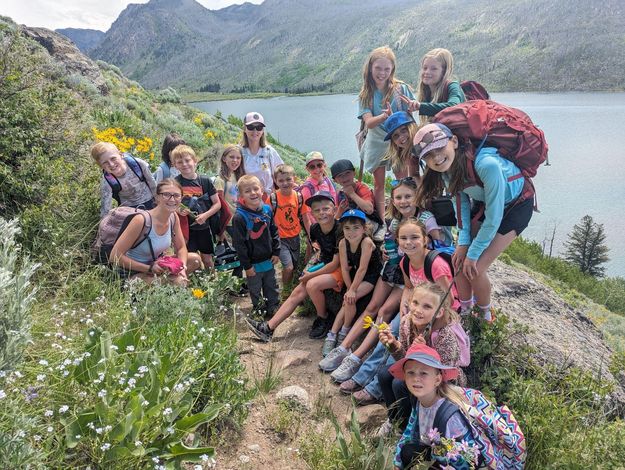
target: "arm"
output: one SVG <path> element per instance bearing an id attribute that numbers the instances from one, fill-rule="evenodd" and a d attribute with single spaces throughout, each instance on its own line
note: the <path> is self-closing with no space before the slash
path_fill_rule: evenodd
<path id="1" fill-rule="evenodd" d="M 233 246 L 236 251 L 240 261 L 241 266 L 246 272 L 253 267 L 251 261 L 246 241 L 247 239 L 247 230 L 245 220 L 240 215 L 236 214 L 234 215 L 232 227 L 232 234 Z"/>
<path id="2" fill-rule="evenodd" d="M 351 285 L 351 279 L 349 275 L 349 266 L 347 258 L 346 249 L 346 243 L 345 239 L 341 239 L 339 243 L 339 258 L 341 270 L 342 275 L 346 288 L 349 289 Z"/>
<path id="3" fill-rule="evenodd" d="M 392 111 L 389 103 L 386 103 L 386 107 L 381 114 L 377 116 L 373 116 L 372 112 L 367 112 L 362 115 L 361 118 L 364 122 L 367 129 L 372 129 L 379 126 L 383 124 L 388 117 L 392 114 Z"/>
<path id="4" fill-rule="evenodd" d="M 364 185 L 359 188 L 361 193 L 359 194 L 354 184 L 343 188 L 343 191 L 347 197 L 353 201 L 365 214 L 369 215 L 374 212 L 373 195 L 371 191 Z M 367 190 L 369 194 L 366 194 Z M 372 197 L 367 197 L 370 195 Z"/>
<path id="5" fill-rule="evenodd" d="M 453 106 L 466 101 L 465 95 L 461 88 L 459 83 L 455 81 L 448 83 L 448 99 L 446 102 L 438 103 L 429 103 L 423 102 L 419 104 L 418 110 L 420 115 L 433 116 L 442 110 L 448 107 Z"/>
<path id="6" fill-rule="evenodd" d="M 375 245 L 373 241 L 367 237 L 363 241 L 361 247 L 361 253 L 360 264 L 348 289 L 352 291 L 354 294 L 361 283 L 367 271 L 371 256 L 375 248 Z"/>
<path id="7" fill-rule="evenodd" d="M 112 205 L 112 190 L 110 186 L 106 181 L 104 177 L 101 177 L 100 188 L 101 205 L 100 214 L 100 219 L 104 218 L 110 210 Z"/>
<path id="8" fill-rule="evenodd" d="M 186 271 L 188 252 L 180 224 L 179 218 L 176 213 L 175 218 L 175 223 L 173 232 L 174 234 L 174 251 L 178 259 L 180 259 L 185 267 L 185 271 Z"/>
<path id="9" fill-rule="evenodd" d="M 305 271 L 304 275 L 298 279 L 302 282 L 306 282 L 315 277 L 324 274 L 330 274 L 337 270 L 340 266 L 339 255 L 335 254 L 332 261 L 324 266 L 324 267 L 316 271 L 310 273 Z"/>
<path id="10" fill-rule="evenodd" d="M 124 269 L 147 273 L 152 272 L 158 272 L 155 264 L 145 264 L 134 260 L 127 256 L 127 252 L 138 239 L 143 229 L 145 221 L 142 216 L 134 216 L 131 221 L 115 243 L 111 251 L 110 258 L 110 263 L 118 265 Z"/>
<path id="11" fill-rule="evenodd" d="M 280 241 L 279 234 L 277 226 L 271 217 L 268 227 L 271 236 L 272 248 L 272 255 L 274 258 L 278 258 L 280 251 Z M 276 259 L 275 262 L 279 261 L 279 259 Z"/>

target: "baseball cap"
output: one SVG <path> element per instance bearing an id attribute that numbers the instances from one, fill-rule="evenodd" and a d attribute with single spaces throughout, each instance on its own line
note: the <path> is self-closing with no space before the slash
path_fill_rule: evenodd
<path id="1" fill-rule="evenodd" d="M 306 166 L 311 162 L 317 160 L 325 161 L 324 160 L 324 158 L 321 152 L 315 151 L 311 151 L 311 152 L 307 154 L 305 158 L 305 162 Z"/>
<path id="2" fill-rule="evenodd" d="M 313 195 L 305 201 L 306 205 L 312 208 L 312 204 L 317 201 L 325 199 L 331 201 L 335 206 L 335 200 L 331 193 L 327 191 L 319 191 Z"/>
<path id="3" fill-rule="evenodd" d="M 415 122 L 411 115 L 404 111 L 397 111 L 389 116 L 385 121 L 383 126 L 387 133 L 383 141 L 387 141 L 392 138 L 392 134 L 399 128 L 405 125 Z"/>
<path id="4" fill-rule="evenodd" d="M 331 166 L 331 174 L 333 178 L 347 171 L 355 171 L 355 167 L 351 161 L 347 159 L 341 159 L 334 162 Z"/>
<path id="5" fill-rule="evenodd" d="M 250 112 L 246 114 L 244 121 L 244 125 L 254 124 L 255 123 L 259 123 L 265 126 L 264 118 L 263 117 L 260 113 L 256 112 Z"/>
<path id="6" fill-rule="evenodd" d="M 364 212 L 358 209 L 351 209 L 343 213 L 339 220 L 342 221 L 348 218 L 356 218 L 361 219 L 366 222 L 366 216 Z"/>
<path id="7" fill-rule="evenodd" d="M 405 381 L 404 366 L 407 360 L 413 360 L 440 370 L 443 377 L 443 381 L 447 381 L 455 379 L 458 375 L 458 368 L 451 366 L 447 366 L 441 363 L 440 356 L 436 350 L 423 344 L 417 344 L 411 346 L 408 350 L 405 357 L 389 367 L 389 371 L 395 378 Z"/>
<path id="8" fill-rule="evenodd" d="M 431 123 L 433 124 L 428 124 L 418 130 L 413 140 L 415 153 L 418 153 L 419 158 L 423 158 L 430 151 L 446 146 L 453 134 L 445 125 L 438 123 Z"/>

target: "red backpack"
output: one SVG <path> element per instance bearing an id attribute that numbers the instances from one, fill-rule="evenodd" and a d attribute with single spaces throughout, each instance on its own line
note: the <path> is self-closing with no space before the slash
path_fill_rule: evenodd
<path id="1" fill-rule="evenodd" d="M 472 100 L 486 100 L 490 99 L 489 94 L 483 85 L 475 81 L 468 80 L 466 81 L 460 82 L 460 87 L 464 94 L 467 101 Z M 448 86 L 450 82 L 446 82 L 442 97 L 441 96 L 440 102 L 444 102 L 448 101 Z"/>
<path id="2" fill-rule="evenodd" d="M 435 115 L 432 122 L 444 124 L 458 137 L 460 145 L 466 150 L 468 158 L 467 167 L 470 181 L 483 187 L 482 183 L 475 171 L 474 166 L 475 156 L 483 146 L 489 146 L 497 148 L 501 156 L 513 162 L 521 171 L 521 175 L 509 178 L 509 180 L 517 179 L 521 176 L 525 177 L 525 184 L 519 202 L 535 196 L 535 191 L 531 178 L 537 174 L 538 167 L 547 160 L 548 147 L 543 131 L 539 129 L 523 111 L 489 100 L 475 100 L 466 102 L 444 109 Z"/>

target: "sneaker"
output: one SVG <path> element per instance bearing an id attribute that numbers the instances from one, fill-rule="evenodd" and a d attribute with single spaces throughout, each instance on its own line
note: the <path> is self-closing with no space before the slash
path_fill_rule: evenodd
<path id="1" fill-rule="evenodd" d="M 342 343 L 345 339 L 347 335 L 348 334 L 344 334 L 339 331 L 338 335 L 337 336 L 337 344 L 339 345 L 343 344 Z"/>
<path id="2" fill-rule="evenodd" d="M 368 392 L 366 389 L 361 389 L 363 390 L 358 391 L 353 394 L 353 398 L 354 398 L 358 406 L 364 406 L 377 403 L 379 400 Z"/>
<path id="3" fill-rule="evenodd" d="M 351 354 L 351 351 L 341 347 L 335 347 L 320 361 L 319 366 L 320 369 L 325 372 L 331 372 L 338 368 L 345 358 L 347 356 Z"/>
<path id="4" fill-rule="evenodd" d="M 379 224 L 378 228 L 377 228 L 373 234 L 373 241 L 377 243 L 381 243 L 385 241 L 384 240 L 386 232 L 386 228 L 385 224 Z"/>
<path id="5" fill-rule="evenodd" d="M 325 337 L 331 326 L 329 320 L 321 317 L 317 317 L 314 321 L 309 334 L 309 338 L 314 339 L 320 339 Z"/>
<path id="6" fill-rule="evenodd" d="M 375 434 L 376 439 L 377 438 L 383 438 L 391 434 L 393 430 L 393 425 L 391 421 L 387 417 L 387 419 L 381 426 Z"/>
<path id="7" fill-rule="evenodd" d="M 363 362 L 356 360 L 351 354 L 344 358 L 340 365 L 332 372 L 331 377 L 334 381 L 338 383 L 342 383 L 350 379 L 358 370 Z"/>
<path id="8" fill-rule="evenodd" d="M 322 357 L 326 357 L 335 349 L 336 345 L 336 338 L 326 338 L 323 345 L 322 350 Z M 319 365 L 321 368 L 321 363 Z"/>
<path id="9" fill-rule="evenodd" d="M 360 391 L 363 387 L 352 379 L 350 379 L 340 384 L 339 390 L 345 394 L 351 394 Z"/>
<path id="10" fill-rule="evenodd" d="M 269 342 L 272 340 L 273 332 L 268 326 L 267 322 L 254 320 L 246 317 L 245 321 L 248 327 L 255 335 L 259 339 L 264 342 Z"/>

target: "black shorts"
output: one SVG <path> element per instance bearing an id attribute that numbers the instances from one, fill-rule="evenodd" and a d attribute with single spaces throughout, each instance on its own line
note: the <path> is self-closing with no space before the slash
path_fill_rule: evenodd
<path id="1" fill-rule="evenodd" d="M 196 252 L 198 251 L 203 254 L 214 254 L 214 246 L 212 238 L 211 230 L 190 230 L 189 235 L 189 239 L 187 243 L 187 248 L 189 252 Z"/>
<path id="2" fill-rule="evenodd" d="M 497 233 L 505 235 L 511 231 L 514 230 L 517 236 L 521 234 L 528 225 L 533 213 L 533 198 L 530 198 L 518 203 L 513 202 L 505 207 L 503 216 L 499 227 Z M 474 216 L 483 206 L 483 202 L 477 202 L 472 207 L 471 215 Z M 478 221 L 482 223 L 486 215 L 482 214 Z"/>

